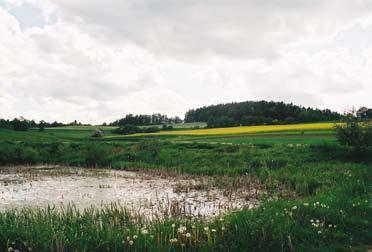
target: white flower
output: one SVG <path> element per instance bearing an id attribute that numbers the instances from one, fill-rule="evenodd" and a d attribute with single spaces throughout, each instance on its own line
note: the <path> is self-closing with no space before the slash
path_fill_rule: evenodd
<path id="1" fill-rule="evenodd" d="M 180 226 L 178 229 L 178 233 L 182 233 L 181 234 L 185 232 L 186 231 L 186 227 L 184 226 Z"/>
<path id="2" fill-rule="evenodd" d="M 134 243 L 134 241 L 132 240 L 131 241 L 130 239 L 129 244 L 131 247 Z"/>
<path id="3" fill-rule="evenodd" d="M 213 229 L 210 231 L 215 232 L 216 232 L 216 229 Z"/>
<path id="4" fill-rule="evenodd" d="M 297 206 L 293 206 L 292 209 L 292 210 L 296 210 L 297 208 Z"/>
<path id="5" fill-rule="evenodd" d="M 319 229 L 318 234 L 321 234 L 323 232 L 320 230 Z"/>
<path id="6" fill-rule="evenodd" d="M 330 225 L 327 227 L 332 228 L 332 224 L 328 224 Z"/>
<path id="7" fill-rule="evenodd" d="M 184 235 L 188 238 L 192 236 L 191 235 L 190 233 L 186 233 L 186 235 Z"/>
<path id="8" fill-rule="evenodd" d="M 173 227 L 171 228 L 175 228 L 176 225 L 174 224 L 170 225 Z"/>
<path id="9" fill-rule="evenodd" d="M 204 226 L 204 231 L 209 231 L 209 227 L 207 225 L 205 228 Z"/>
<path id="10" fill-rule="evenodd" d="M 174 238 L 169 240 L 171 244 L 172 243 L 177 243 L 178 239 L 177 241 L 177 238 Z"/>
<path id="11" fill-rule="evenodd" d="M 141 232 L 143 235 L 147 235 L 149 233 L 147 229 L 142 229 Z"/>
<path id="12" fill-rule="evenodd" d="M 224 231 L 225 229 L 224 225 L 223 227 L 222 225 L 221 230 Z"/>
<path id="13" fill-rule="evenodd" d="M 309 203 L 303 203 L 304 206 L 309 206 Z"/>
<path id="14" fill-rule="evenodd" d="M 139 237 L 137 235 L 133 235 L 133 239 L 135 240 Z"/>

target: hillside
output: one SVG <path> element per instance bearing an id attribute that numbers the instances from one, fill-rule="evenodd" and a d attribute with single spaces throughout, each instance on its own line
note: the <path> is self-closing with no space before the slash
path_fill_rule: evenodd
<path id="1" fill-rule="evenodd" d="M 207 106 L 187 111 L 185 115 L 185 122 L 193 122 L 200 121 L 207 122 L 208 127 L 229 127 L 242 125 L 247 126 L 252 125 L 275 124 L 284 124 L 310 122 L 322 122 L 339 120 L 342 116 L 338 113 L 327 109 L 323 110 L 312 108 L 307 108 L 292 104 L 293 103 L 287 104 L 283 102 L 265 101 L 248 101 L 244 102 L 237 102 Z"/>

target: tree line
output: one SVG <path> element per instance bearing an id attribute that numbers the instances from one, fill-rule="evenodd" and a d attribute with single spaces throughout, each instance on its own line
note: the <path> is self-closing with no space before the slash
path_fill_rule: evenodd
<path id="1" fill-rule="evenodd" d="M 345 118 L 345 115 L 326 109 L 322 110 L 314 108 L 298 106 L 290 103 L 267 101 L 247 101 L 205 106 L 200 108 L 192 109 L 186 112 L 184 121 L 179 117 L 170 117 L 159 113 L 150 115 L 142 114 L 137 115 L 129 114 L 124 117 L 108 124 L 103 122 L 102 126 L 113 126 L 122 127 L 124 132 L 128 131 L 132 132 L 134 127 L 123 128 L 123 126 L 139 126 L 164 125 L 175 124 L 184 122 L 188 123 L 193 122 L 206 122 L 208 127 L 229 127 L 242 125 L 246 126 L 253 125 L 286 124 L 310 122 L 337 121 Z M 46 128 L 69 126 L 90 126 L 90 124 L 83 124 L 75 120 L 67 124 L 55 121 L 50 123 L 43 120 L 37 123 L 33 120 L 28 120 L 22 117 L 11 120 L 0 118 L 0 128 L 16 130 L 17 131 L 25 131 L 31 128 L 39 128 L 40 131 Z M 361 120 L 372 120 L 372 108 L 362 107 L 355 111 L 356 117 Z"/>
<path id="2" fill-rule="evenodd" d="M 70 123 L 65 124 L 60 122 L 55 121 L 50 123 L 43 120 L 39 121 L 38 123 L 33 120 L 28 120 L 22 117 L 18 117 L 20 118 L 14 118 L 13 120 L 3 119 L 0 118 L 0 128 L 18 131 L 26 131 L 32 128 L 38 128 L 42 131 L 46 128 L 60 127 L 67 126 L 87 126 L 90 124 L 82 124 L 81 122 L 77 122 L 76 120 Z"/>
<path id="3" fill-rule="evenodd" d="M 133 125 L 138 126 L 151 125 L 170 124 L 177 123 L 181 123 L 182 121 L 178 116 L 174 117 L 168 117 L 167 115 L 163 115 L 158 113 L 156 114 L 149 115 L 143 114 L 137 115 L 129 114 L 127 115 L 123 118 L 117 120 L 109 124 L 111 126 L 116 126 Z"/>
<path id="4" fill-rule="evenodd" d="M 291 103 L 287 104 L 283 102 L 263 101 L 247 101 L 245 102 L 237 102 L 222 104 L 207 106 L 187 111 L 185 115 L 185 122 L 207 122 L 208 127 L 227 127 L 243 125 L 249 126 L 250 125 L 277 124 L 285 124 L 311 122 L 332 121 L 340 120 L 343 116 L 336 112 L 326 109 L 323 110 L 298 106 Z"/>

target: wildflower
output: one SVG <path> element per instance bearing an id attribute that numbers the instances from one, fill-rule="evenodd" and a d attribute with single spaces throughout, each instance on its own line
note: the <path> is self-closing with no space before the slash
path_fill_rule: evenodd
<path id="1" fill-rule="evenodd" d="M 147 235 L 149 233 L 147 229 L 142 229 L 141 231 L 142 235 Z"/>
<path id="2" fill-rule="evenodd" d="M 131 241 L 130 239 L 129 244 L 131 247 L 134 243 L 134 241 L 132 240 Z"/>
<path id="3" fill-rule="evenodd" d="M 15 248 L 14 252 L 20 252 L 20 250 L 16 249 Z"/>
<path id="4" fill-rule="evenodd" d="M 214 229 L 210 230 L 214 233 L 216 232 L 216 229 Z"/>
<path id="5" fill-rule="evenodd" d="M 186 233 L 186 235 L 184 235 L 188 238 L 192 236 L 191 235 L 190 233 Z"/>
<path id="6" fill-rule="evenodd" d="M 176 225 L 174 224 L 170 225 L 173 227 L 171 228 L 175 228 Z"/>
<path id="7" fill-rule="evenodd" d="M 296 210 L 297 208 L 297 206 L 293 206 L 292 209 L 292 210 Z"/>
<path id="8" fill-rule="evenodd" d="M 32 248 L 30 247 L 29 246 L 28 251 L 32 251 Z"/>
<path id="9" fill-rule="evenodd" d="M 205 232 L 209 231 L 209 227 L 207 225 L 205 228 L 204 226 L 204 231 L 207 231 Z"/>
<path id="10" fill-rule="evenodd" d="M 317 220 L 315 221 L 318 223 L 321 221 Z"/>
<path id="11" fill-rule="evenodd" d="M 221 230 L 224 231 L 225 229 L 224 225 L 223 227 L 222 225 Z"/>
<path id="12" fill-rule="evenodd" d="M 135 240 L 139 237 L 137 235 L 133 235 L 133 239 Z"/>
<path id="13" fill-rule="evenodd" d="M 303 203 L 304 206 L 309 206 L 309 203 Z"/>
<path id="14" fill-rule="evenodd" d="M 329 224 L 328 227 L 331 228 L 332 228 L 332 224 Z"/>
<path id="15" fill-rule="evenodd" d="M 314 221 L 315 220 L 311 219 L 310 222 L 313 223 Z"/>
<path id="16" fill-rule="evenodd" d="M 318 234 L 321 234 L 323 232 L 320 230 L 319 229 Z"/>
<path id="17" fill-rule="evenodd" d="M 218 219 L 222 222 L 223 220 L 223 218 Z"/>
<path id="18" fill-rule="evenodd" d="M 194 225 L 192 225 L 192 229 L 195 229 L 197 227 Z"/>
<path id="19" fill-rule="evenodd" d="M 127 241 L 130 241 L 130 236 L 127 236 Z"/>
<path id="20" fill-rule="evenodd" d="M 178 239 L 177 241 L 177 238 L 174 238 L 169 240 L 171 244 L 172 243 L 177 243 Z"/>
<path id="21" fill-rule="evenodd" d="M 184 226 L 180 226 L 178 229 L 178 233 L 182 234 L 186 231 L 186 227 Z"/>
<path id="22" fill-rule="evenodd" d="M 13 252 L 15 250 L 11 247 L 9 247 L 8 250 L 8 252 Z"/>

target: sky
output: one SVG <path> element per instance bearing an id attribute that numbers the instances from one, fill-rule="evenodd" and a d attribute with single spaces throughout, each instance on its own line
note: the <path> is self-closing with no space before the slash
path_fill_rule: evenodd
<path id="1" fill-rule="evenodd" d="M 0 118 L 12 118 L 22 116 L 30 119 L 69 122 L 76 120 L 95 124 L 113 121 L 127 114 L 144 114 L 159 113 L 182 117 L 188 109 L 212 104 L 251 100 L 269 100 L 291 102 L 298 105 L 332 109 L 341 112 L 352 107 L 372 106 L 372 0 L 151 0 L 0 0 Z"/>

